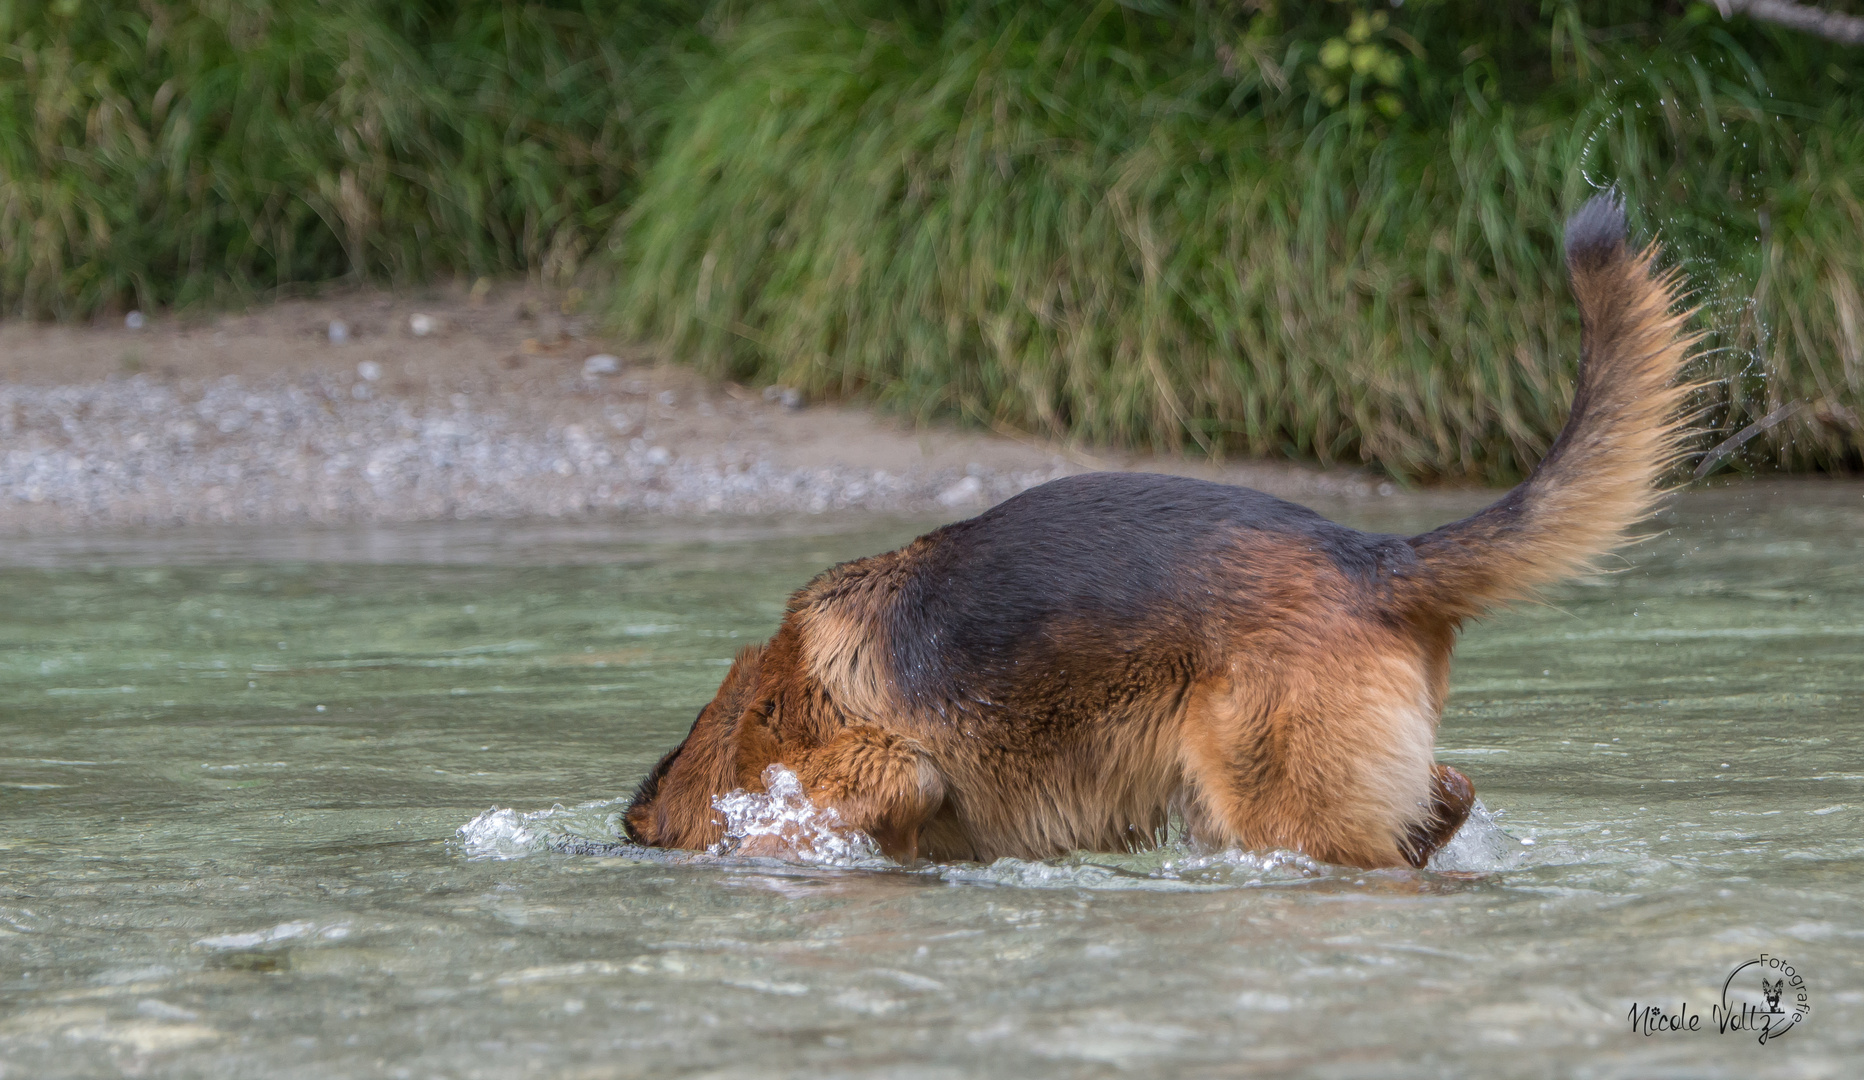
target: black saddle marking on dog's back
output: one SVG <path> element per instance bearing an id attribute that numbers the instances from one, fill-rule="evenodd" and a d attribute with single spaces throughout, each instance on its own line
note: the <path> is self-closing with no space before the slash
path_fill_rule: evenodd
<path id="1" fill-rule="evenodd" d="M 1138 638 L 1172 627 L 1198 627 L 1216 607 L 1233 610 L 1245 581 L 1211 578 L 1226 565 L 1221 549 L 1234 547 L 1246 532 L 1278 534 L 1327 557 L 1341 573 L 1368 586 L 1382 574 L 1402 573 L 1416 564 L 1415 552 L 1401 537 L 1364 533 L 1334 523 L 1312 510 L 1251 489 L 1168 475 L 1097 473 L 1068 477 L 1033 488 L 969 520 L 938 529 L 892 607 L 890 633 L 898 686 L 912 699 L 986 695 L 1023 663 L 1038 662 L 1059 623 L 1075 638 L 1092 637 L 1116 653 L 1138 647 Z"/>

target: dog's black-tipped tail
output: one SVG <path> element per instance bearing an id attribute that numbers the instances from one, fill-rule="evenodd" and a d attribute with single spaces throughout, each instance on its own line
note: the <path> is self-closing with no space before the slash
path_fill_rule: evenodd
<path id="1" fill-rule="evenodd" d="M 1576 272 L 1594 270 L 1625 258 L 1627 227 L 1624 202 L 1614 188 L 1589 199 L 1567 220 L 1564 233 L 1564 246 L 1568 265 Z"/>
<path id="2" fill-rule="evenodd" d="M 1597 560 L 1623 542 L 1629 529 L 1647 516 L 1662 493 L 1656 484 L 1679 456 L 1683 421 L 1678 412 L 1689 388 L 1677 380 L 1694 338 L 1683 331 L 1687 313 L 1676 312 L 1678 276 L 1657 268 L 1655 244 L 1633 251 L 1627 244 L 1624 205 L 1615 191 L 1593 197 L 1567 221 L 1565 241 L 1566 261 L 1582 319 L 1582 355 L 1570 415 L 1558 437 L 1530 477 L 1484 511 L 1410 540 L 1427 570 L 1412 599 L 1416 607 L 1458 621 L 1572 575 L 1595 568 Z"/>

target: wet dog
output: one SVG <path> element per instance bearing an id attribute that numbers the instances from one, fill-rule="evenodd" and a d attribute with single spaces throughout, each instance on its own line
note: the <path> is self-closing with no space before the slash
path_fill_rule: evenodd
<path id="1" fill-rule="evenodd" d="M 1655 248 L 1628 248 L 1622 205 L 1600 195 L 1566 223 L 1566 260 L 1583 322 L 1582 357 L 1571 415 L 1531 477 L 1476 515 L 1414 537 L 1362 533 L 1253 490 L 1159 475 L 1089 474 L 1052 481 L 892 552 L 833 567 L 793 595 L 774 638 L 740 654 L 686 739 L 651 770 L 624 817 L 628 837 L 644 845 L 705 849 L 723 836 L 715 798 L 736 790 L 762 791 L 770 765 L 793 771 L 810 799 L 899 859 L 1045 858 L 1078 849 L 1124 850 L 1156 843 L 1174 813 L 1202 845 L 1297 849 L 1321 860 L 1364 867 L 1419 866 L 1463 824 L 1475 795 L 1467 778 L 1432 759 L 1453 644 L 1463 622 L 1589 567 L 1649 513 L 1679 444 L 1680 369 L 1689 352 L 1673 274 L 1657 271 Z"/>

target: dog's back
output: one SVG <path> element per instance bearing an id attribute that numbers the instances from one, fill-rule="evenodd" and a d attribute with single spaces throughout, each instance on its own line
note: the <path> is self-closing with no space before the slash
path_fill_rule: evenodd
<path id="1" fill-rule="evenodd" d="M 908 563 L 884 617 L 895 684 L 911 699 L 960 701 L 979 696 L 1005 703 L 1053 683 L 1082 687 L 1118 683 L 1109 669 L 1167 662 L 1210 664 L 1225 652 L 1239 625 L 1275 626 L 1294 597 L 1307 600 L 1323 576 L 1340 592 L 1336 599 L 1370 612 L 1386 579 L 1416 571 L 1417 556 L 1401 537 L 1362 533 L 1333 523 L 1311 510 L 1249 489 L 1162 475 L 1098 473 L 1065 478 L 1025 492 L 973 519 L 938 529 L 908 549 Z M 1094 657 L 1098 666 L 1068 670 L 1075 656 Z"/>

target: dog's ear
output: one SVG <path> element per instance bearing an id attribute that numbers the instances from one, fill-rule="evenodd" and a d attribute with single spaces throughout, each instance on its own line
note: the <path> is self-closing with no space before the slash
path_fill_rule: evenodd
<path id="1" fill-rule="evenodd" d="M 637 802 L 628 809 L 623 824 L 625 834 L 631 842 L 644 846 L 658 846 L 660 842 L 658 824 L 651 802 L 645 803 Z"/>

